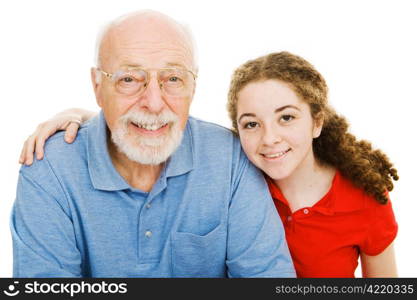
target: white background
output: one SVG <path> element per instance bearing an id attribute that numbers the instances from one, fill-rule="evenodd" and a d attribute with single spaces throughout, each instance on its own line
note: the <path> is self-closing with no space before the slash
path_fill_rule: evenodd
<path id="1" fill-rule="evenodd" d="M 387 153 L 399 171 L 400 179 L 391 195 L 399 227 L 396 248 L 399 276 L 404 277 L 417 277 L 416 212 L 417 208 L 415 192 L 416 149 L 417 53 L 416 35 L 417 23 L 415 1 L 280 1 L 276 0 L 228 1 L 102 1 L 0 1 L 0 97 L 1 101 L 0 122 L 1 135 L 0 176 L 2 195 L 0 202 L 0 277 L 12 277 L 12 248 L 9 227 L 9 217 L 14 198 L 19 167 L 17 162 L 22 143 L 38 124 L 64 108 L 81 107 L 97 111 L 89 76 L 89 68 L 93 65 L 96 32 L 108 21 L 124 13 L 143 8 L 159 10 L 189 25 L 194 33 L 198 47 L 200 70 L 196 94 L 191 110 L 193 115 L 228 127 L 229 123 L 225 107 L 228 84 L 233 69 L 247 60 L 270 52 L 286 50 L 302 56 L 314 64 L 327 80 L 330 90 L 330 101 L 352 124 L 351 130 L 361 138 L 371 140 L 375 146 Z"/>

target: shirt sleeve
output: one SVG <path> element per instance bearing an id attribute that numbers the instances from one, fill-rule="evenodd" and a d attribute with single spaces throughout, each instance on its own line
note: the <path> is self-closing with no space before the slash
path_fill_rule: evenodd
<path id="1" fill-rule="evenodd" d="M 390 200 L 385 204 L 380 204 L 373 199 L 371 199 L 372 203 L 372 214 L 370 217 L 371 221 L 370 221 L 368 230 L 364 241 L 360 248 L 365 254 L 373 256 L 379 254 L 389 246 L 393 241 L 397 235 L 398 227 L 394 214 Z"/>
<path id="2" fill-rule="evenodd" d="M 232 190 L 232 197 L 229 209 L 228 232 L 227 259 L 228 277 L 295 277 L 295 273 L 293 265 L 286 242 L 284 230 L 280 219 L 274 206 L 265 181 L 261 173 L 244 156 L 242 167 L 239 171 Z"/>
<path id="3" fill-rule="evenodd" d="M 13 277 L 81 277 L 81 256 L 76 244 L 74 231 L 68 206 L 64 194 L 46 161 L 39 161 L 30 167 L 22 167 L 19 175 L 16 199 L 13 208 L 10 223 L 13 241 Z"/>

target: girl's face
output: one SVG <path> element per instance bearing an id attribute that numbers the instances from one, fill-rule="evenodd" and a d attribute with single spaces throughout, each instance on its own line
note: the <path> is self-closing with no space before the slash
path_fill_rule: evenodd
<path id="1" fill-rule="evenodd" d="M 239 133 L 242 146 L 249 159 L 270 177 L 275 180 L 280 180 L 289 176 L 295 171 L 309 165 L 313 166 L 314 160 L 312 145 L 312 140 L 320 135 L 322 122 L 314 122 L 308 104 L 299 98 L 289 85 L 281 81 L 275 80 L 266 80 L 249 83 L 238 93 L 237 110 L 237 120 Z"/>

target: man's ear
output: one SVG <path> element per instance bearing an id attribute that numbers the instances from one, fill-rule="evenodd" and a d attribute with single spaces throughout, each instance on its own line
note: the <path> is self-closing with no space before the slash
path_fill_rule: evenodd
<path id="1" fill-rule="evenodd" d="M 190 104 L 194 98 L 195 93 L 196 89 L 196 83 L 194 83 L 193 91 L 191 97 L 191 99 Z"/>
<path id="2" fill-rule="evenodd" d="M 196 89 L 197 82 L 195 79 L 194 83 L 193 92 L 192 91 L 191 101 L 191 103 L 194 98 L 195 93 Z M 196 76 L 198 76 L 198 69 L 196 69 L 195 72 Z"/>
<path id="3" fill-rule="evenodd" d="M 92 67 L 90 71 L 92 84 L 96 99 L 96 101 L 100 108 L 101 106 L 102 108 L 102 101 L 100 95 L 101 78 L 101 74 L 97 69 L 97 68 Z"/>
<path id="4" fill-rule="evenodd" d="M 316 138 L 320 136 L 323 127 L 324 121 L 324 113 L 321 112 L 314 118 L 313 123 L 313 138 Z"/>

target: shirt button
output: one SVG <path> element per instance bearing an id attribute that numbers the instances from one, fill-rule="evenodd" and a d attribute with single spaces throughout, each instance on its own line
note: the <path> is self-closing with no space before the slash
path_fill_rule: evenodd
<path id="1" fill-rule="evenodd" d="M 290 217 L 289 215 L 287 218 L 288 221 L 291 221 L 292 219 L 291 215 Z"/>
<path id="2" fill-rule="evenodd" d="M 304 214 L 308 214 L 309 212 L 309 210 L 307 209 L 305 209 L 303 210 Z"/>
<path id="3" fill-rule="evenodd" d="M 148 210 L 151 206 L 151 204 L 149 203 L 148 204 L 147 202 L 146 207 Z"/>
<path id="4" fill-rule="evenodd" d="M 152 236 L 152 232 L 148 230 L 148 231 L 145 232 L 145 236 L 149 238 Z"/>

